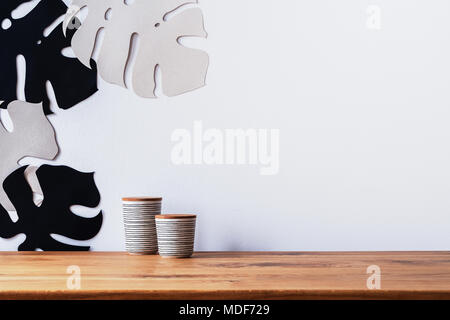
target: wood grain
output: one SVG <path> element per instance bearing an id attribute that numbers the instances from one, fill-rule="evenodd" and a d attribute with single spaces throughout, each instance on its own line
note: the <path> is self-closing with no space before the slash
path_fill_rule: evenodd
<path id="1" fill-rule="evenodd" d="M 214 252 L 195 253 L 192 259 L 165 259 L 158 256 L 140 256 L 123 253 L 89 252 L 69 253 L 28 252 L 24 253 L 0 253 L 0 299 L 450 299 L 450 252 L 293 252 L 250 253 Z M 368 265 L 378 265 L 381 269 L 381 290 L 368 290 L 366 286 Z M 81 270 L 81 290 L 69 290 L 66 285 L 68 277 L 67 266 L 78 265 Z"/>

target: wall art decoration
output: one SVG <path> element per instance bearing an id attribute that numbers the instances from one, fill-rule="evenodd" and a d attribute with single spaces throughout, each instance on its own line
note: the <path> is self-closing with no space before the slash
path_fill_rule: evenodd
<path id="1" fill-rule="evenodd" d="M 34 201 L 37 206 L 39 206 L 42 204 L 43 192 L 38 180 L 36 173 L 39 167 L 33 166 L 28 166 L 25 170 L 24 172 L 25 178 L 28 183 L 30 186 L 33 193 L 34 194 L 36 194 L 36 200 Z"/>
<path id="2" fill-rule="evenodd" d="M 43 109 L 42 104 L 35 104 L 19 101 L 14 101 L 9 104 L 7 109 L 13 124 L 13 131 L 9 132 L 0 124 L 0 146 L 1 150 L 0 173 L 0 181 L 3 182 L 6 177 L 18 168 L 18 161 L 26 156 L 39 158 L 49 160 L 53 160 L 57 155 L 59 151 L 53 127 L 45 115 Z M 8 198 L 3 188 L 0 188 L 0 204 L 8 211 L 14 210 L 14 206 Z"/>
<path id="3" fill-rule="evenodd" d="M 103 219 L 102 211 L 93 217 L 87 218 L 76 215 L 71 210 L 71 206 L 76 205 L 93 208 L 100 204 L 100 195 L 95 183 L 93 173 L 83 173 L 66 166 L 57 166 L 43 165 L 37 169 L 36 175 L 43 192 L 44 198 L 40 206 L 35 205 L 33 201 L 33 192 L 25 177 L 25 171 L 28 167 L 21 167 L 8 176 L 4 182 L 3 187 L 16 208 L 18 217 L 17 222 L 13 222 L 6 211 L 0 207 L 0 238 L 11 238 L 21 233 L 26 234 L 26 240 L 18 247 L 19 251 L 32 251 L 39 249 L 46 251 L 88 251 L 91 247 L 70 245 L 56 240 L 52 235 L 61 235 L 76 240 L 89 240 L 99 232 Z"/>
<path id="4" fill-rule="evenodd" d="M 11 17 L 11 12 L 19 6 L 29 0 L 0 0 L 0 22 L 8 18 L 11 22 L 11 26 L 5 30 L 0 27 L 0 71 L 0 107 L 5 108 L 8 103 L 17 99 L 17 65 L 16 60 L 18 55 L 23 55 L 26 61 L 25 94 L 26 101 L 36 103 L 42 102 L 46 114 L 50 114 L 50 104 L 45 82 L 50 81 L 55 93 L 56 100 L 59 108 L 66 109 L 70 108 L 89 97 L 97 91 L 97 83 L 96 66 L 94 61 L 87 61 L 89 68 L 80 63 L 76 58 L 63 56 L 62 50 L 70 46 L 71 40 L 75 30 L 69 30 L 66 38 L 62 31 L 62 24 L 58 26 L 45 38 L 44 33 L 45 29 L 50 26 L 67 11 L 67 6 L 60 0 L 41 0 L 37 6 L 23 18 L 15 20 Z"/>
<path id="5" fill-rule="evenodd" d="M 197 3 L 197 0 L 136 0 L 128 4 L 122 0 L 74 0 L 69 8 L 64 24 L 64 30 L 71 26 L 74 17 L 83 8 L 87 6 L 88 14 L 85 20 L 76 32 L 72 39 L 72 47 L 76 55 L 84 65 L 89 66 L 99 30 L 104 28 L 104 36 L 97 61 L 99 73 L 105 81 L 125 87 L 125 72 L 127 68 L 132 68 L 132 85 L 135 92 L 140 96 L 150 98 L 155 98 L 155 67 L 160 66 L 162 81 L 162 91 L 168 96 L 175 96 L 204 86 L 209 60 L 208 54 L 198 49 L 189 48 L 180 44 L 179 39 L 186 36 L 199 37 L 207 37 L 200 8 L 182 8 L 187 4 Z M 130 61 L 130 46 L 134 33 L 139 36 L 136 58 L 132 67 Z M 174 15 L 168 18 L 169 13 Z"/>

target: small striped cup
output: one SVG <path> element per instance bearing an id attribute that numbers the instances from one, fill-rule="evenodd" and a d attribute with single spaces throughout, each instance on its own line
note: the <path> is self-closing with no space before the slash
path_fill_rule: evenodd
<path id="1" fill-rule="evenodd" d="M 158 215 L 155 217 L 156 223 L 158 243 L 158 249 L 160 256 L 164 257 L 181 258 L 187 258 L 192 256 L 194 246 L 196 219 L 196 215 L 188 214 L 166 214 L 164 215 Z"/>

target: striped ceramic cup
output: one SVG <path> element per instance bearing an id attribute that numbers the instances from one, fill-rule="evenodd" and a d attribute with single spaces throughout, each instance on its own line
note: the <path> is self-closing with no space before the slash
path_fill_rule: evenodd
<path id="1" fill-rule="evenodd" d="M 196 215 L 186 214 L 165 214 L 165 215 L 156 215 L 156 222 L 159 254 L 163 257 L 184 258 L 190 257 L 193 253 L 196 221 Z"/>
<path id="2" fill-rule="evenodd" d="M 124 227 L 125 227 L 126 247 L 127 252 L 135 254 L 156 254 L 158 249 L 157 240 L 155 220 L 155 216 L 161 214 L 161 208 L 162 198 L 158 197 L 127 197 L 122 199 Z"/>

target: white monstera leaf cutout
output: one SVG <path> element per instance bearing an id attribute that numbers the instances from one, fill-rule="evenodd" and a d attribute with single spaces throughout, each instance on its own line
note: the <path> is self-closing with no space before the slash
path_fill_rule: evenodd
<path id="1" fill-rule="evenodd" d="M 95 47 L 99 30 L 104 28 L 104 36 L 97 61 L 99 74 L 105 81 L 125 87 L 125 74 L 130 58 L 130 46 L 134 34 L 139 35 L 139 42 L 132 74 L 132 87 L 139 96 L 150 98 L 155 98 L 155 70 L 158 65 L 161 72 L 163 93 L 168 96 L 175 96 L 204 86 L 210 57 L 203 51 L 183 46 L 178 40 L 183 37 L 207 37 L 203 22 L 203 16 L 200 8 L 180 8 L 186 4 L 197 3 L 197 0 L 135 0 L 128 5 L 125 0 L 74 0 L 69 8 L 63 25 L 65 30 L 71 27 L 71 22 L 76 14 L 87 5 L 88 11 L 87 17 L 77 31 L 72 39 L 72 47 L 75 54 L 81 62 L 88 66 Z M 170 18 L 166 18 L 170 12 L 174 14 Z M 174 11 L 180 9 L 180 13 Z"/>
<path id="2" fill-rule="evenodd" d="M 7 109 L 13 125 L 12 133 L 8 131 L 0 124 L 0 148 L 2 157 L 0 163 L 0 183 L 2 184 L 0 188 L 0 203 L 6 210 L 11 211 L 15 210 L 13 205 L 6 194 L 3 188 L 3 181 L 15 170 L 19 167 L 18 161 L 27 156 L 49 160 L 53 160 L 59 152 L 53 127 L 45 115 L 42 104 L 35 104 L 19 101 L 14 101 L 9 104 Z M 32 190 L 39 193 L 39 188 L 35 184 L 31 184 Z"/>
<path id="3" fill-rule="evenodd" d="M 28 166 L 25 170 L 24 172 L 25 178 L 31 188 L 32 191 L 34 195 L 34 199 L 33 200 L 37 206 L 41 205 L 43 201 L 43 195 L 44 197 L 43 191 L 39 182 L 39 180 L 37 176 L 37 171 L 40 167 L 32 166 Z"/>

